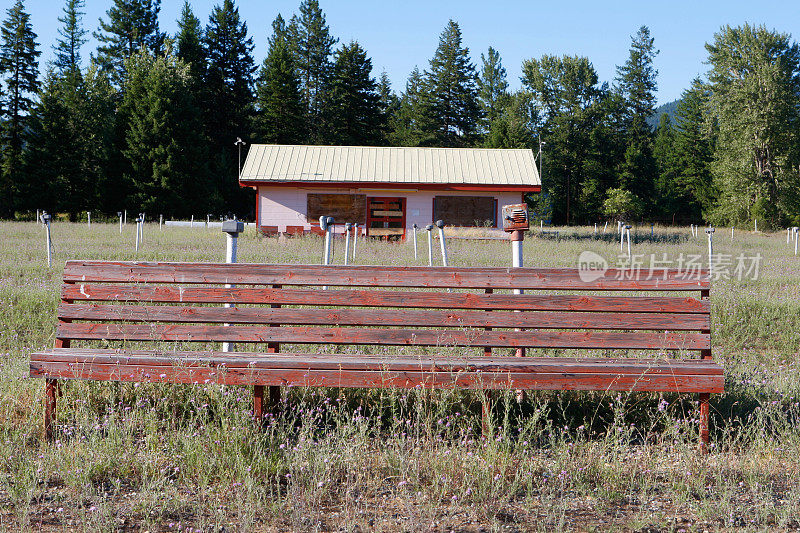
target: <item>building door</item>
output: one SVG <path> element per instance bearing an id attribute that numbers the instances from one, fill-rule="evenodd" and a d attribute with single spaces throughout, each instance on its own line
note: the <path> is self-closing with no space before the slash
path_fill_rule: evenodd
<path id="1" fill-rule="evenodd" d="M 367 231 L 369 236 L 383 237 L 387 239 L 403 239 L 405 234 L 406 202 L 406 198 L 390 198 L 380 197 L 378 198 L 367 198 Z"/>

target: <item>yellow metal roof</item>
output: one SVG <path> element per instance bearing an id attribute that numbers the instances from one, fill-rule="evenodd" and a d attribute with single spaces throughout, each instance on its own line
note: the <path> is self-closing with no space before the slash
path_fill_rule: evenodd
<path id="1" fill-rule="evenodd" d="M 511 185 L 536 186 L 541 184 L 533 152 L 527 149 L 438 148 L 342 146 L 275 145 L 252 144 L 241 172 L 240 182 L 362 182 L 408 184 L 463 184 L 507 186 Z"/>

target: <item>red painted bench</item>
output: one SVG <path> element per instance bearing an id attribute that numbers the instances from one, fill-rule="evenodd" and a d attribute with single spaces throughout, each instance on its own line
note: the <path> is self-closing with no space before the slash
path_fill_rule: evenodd
<path id="1" fill-rule="evenodd" d="M 582 282 L 576 269 L 541 269 L 219 264 L 70 261 L 66 263 L 54 349 L 31 355 L 30 376 L 46 378 L 45 430 L 51 436 L 55 417 L 57 380 L 77 379 L 254 385 L 254 416 L 264 416 L 266 400 L 276 400 L 282 386 L 369 387 L 453 387 L 474 389 L 644 391 L 699 393 L 701 448 L 708 442 L 709 394 L 723 392 L 723 370 L 711 360 L 709 282 L 704 273 L 690 280 L 673 270 L 636 273 L 611 270 L 592 282 Z M 317 353 L 307 345 L 373 345 L 361 355 Z M 564 357 L 515 357 L 512 353 L 526 348 L 568 350 Z M 220 342 L 238 343 L 242 352 L 220 352 Z M 117 343 L 117 348 L 97 348 L 98 341 Z M 510 289 L 525 289 L 526 294 L 512 294 Z M 641 349 L 656 356 L 642 357 Z"/>

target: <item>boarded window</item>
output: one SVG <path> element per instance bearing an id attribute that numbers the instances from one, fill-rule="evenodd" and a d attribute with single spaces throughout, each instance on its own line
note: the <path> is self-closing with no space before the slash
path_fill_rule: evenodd
<path id="1" fill-rule="evenodd" d="M 435 196 L 434 201 L 434 220 L 442 220 L 446 225 L 459 226 L 483 226 L 487 224 L 496 226 L 496 200 L 492 197 L 466 196 Z"/>
<path id="2" fill-rule="evenodd" d="M 307 220 L 312 223 L 318 220 L 320 216 L 332 216 L 336 223 L 355 223 L 364 224 L 366 221 L 366 195 L 342 194 L 321 194 L 309 193 L 307 196 Z"/>

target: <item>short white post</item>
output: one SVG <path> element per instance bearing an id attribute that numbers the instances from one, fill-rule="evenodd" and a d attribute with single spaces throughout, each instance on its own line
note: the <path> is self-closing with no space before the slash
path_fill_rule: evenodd
<path id="1" fill-rule="evenodd" d="M 358 223 L 354 223 L 354 233 L 353 238 L 352 255 L 352 259 L 353 263 L 355 263 L 356 253 L 356 246 L 359 234 L 359 225 Z"/>
<path id="2" fill-rule="evenodd" d="M 734 227 L 732 224 L 731 231 L 731 241 L 733 241 L 734 237 Z"/>
<path id="3" fill-rule="evenodd" d="M 523 247 L 524 231 L 520 230 L 511 231 L 509 236 L 512 246 L 512 268 L 523 268 Z M 521 357 L 525 355 L 525 348 L 516 348 L 515 352 L 515 356 Z M 516 392 L 517 401 L 522 401 L 524 394 L 522 391 L 518 390 Z M 516 295 L 522 295 L 524 290 L 515 288 L 512 292 Z M 520 331 L 520 328 L 515 328 L 515 331 Z"/>
<path id="4" fill-rule="evenodd" d="M 121 212 L 117 212 L 117 214 L 119 218 L 119 233 L 122 234 L 123 218 L 123 213 Z"/>
<path id="5" fill-rule="evenodd" d="M 607 229 L 608 221 L 606 221 L 603 229 L 603 234 L 605 234 Z"/>
<path id="6" fill-rule="evenodd" d="M 238 234 L 244 231 L 244 223 L 233 220 L 229 220 L 222 223 L 222 229 L 226 234 L 226 263 L 237 263 L 238 239 Z M 222 352 L 233 352 L 233 344 L 230 342 L 223 342 L 222 347 Z M 227 302 L 224 307 L 229 308 L 235 307 L 235 305 Z M 232 284 L 226 284 L 225 288 L 233 288 Z M 225 326 L 230 326 L 226 322 Z"/>
<path id="7" fill-rule="evenodd" d="M 352 223 L 345 223 L 345 246 L 344 261 L 344 265 L 348 265 L 349 253 L 349 249 L 351 234 Z"/>
<path id="8" fill-rule="evenodd" d="M 417 227 L 418 227 L 416 223 L 412 224 L 412 232 L 414 255 L 414 259 L 416 263 L 418 257 L 417 244 Z"/>
<path id="9" fill-rule="evenodd" d="M 140 239 L 139 226 L 140 220 L 138 217 L 136 220 L 136 226 L 135 247 L 135 251 L 138 252 L 139 250 L 140 243 Z"/>
<path id="10" fill-rule="evenodd" d="M 143 245 L 143 233 L 145 217 L 144 218 L 144 213 L 140 213 L 139 231 L 140 235 L 140 239 Z"/>
<path id="11" fill-rule="evenodd" d="M 800 228 L 796 227 L 793 228 L 794 232 L 794 255 L 797 256 L 798 254 L 798 243 L 800 240 Z"/>
<path id="12" fill-rule="evenodd" d="M 629 260 L 632 256 L 631 255 L 631 242 L 630 233 L 631 225 L 625 225 L 625 232 L 627 239 L 627 250 Z"/>
<path id="13" fill-rule="evenodd" d="M 159 230 L 162 230 L 163 222 L 163 214 L 160 214 L 159 217 Z"/>
<path id="14" fill-rule="evenodd" d="M 37 223 L 42 224 L 42 222 L 40 216 L 40 211 L 38 208 L 36 211 L 36 219 Z M 787 241 L 788 243 L 788 238 Z"/>
<path id="15" fill-rule="evenodd" d="M 123 219 L 124 225 L 127 225 L 127 210 L 124 210 L 123 213 Z"/>
<path id="16" fill-rule="evenodd" d="M 427 232 L 428 256 L 429 262 L 429 266 L 432 266 L 432 237 L 431 233 L 433 226 L 432 224 L 428 224 L 425 228 Z"/>
<path id="17" fill-rule="evenodd" d="M 87 211 L 87 225 L 90 229 L 91 225 L 91 212 L 89 211 Z"/>
<path id="18" fill-rule="evenodd" d="M 190 224 L 190 228 L 193 228 L 194 224 L 194 215 L 191 215 Z"/>
<path id="19" fill-rule="evenodd" d="M 625 234 L 624 227 L 619 221 L 618 224 L 618 232 L 620 236 L 620 252 L 621 254 L 624 250 L 624 238 Z"/>
<path id="20" fill-rule="evenodd" d="M 543 219 L 540 219 L 540 231 L 544 232 L 543 231 Z"/>
<path id="21" fill-rule="evenodd" d="M 438 228 L 439 235 L 440 239 L 440 246 L 442 258 L 443 266 L 448 267 L 448 258 L 447 254 L 445 238 L 443 230 L 444 224 L 442 220 L 439 220 L 434 223 Z"/>
<path id="22" fill-rule="evenodd" d="M 594 233 L 596 236 L 597 232 L 597 223 L 594 223 Z"/>
<path id="23" fill-rule="evenodd" d="M 207 214 L 206 224 L 206 228 L 209 228 L 210 224 L 210 214 Z"/>
<path id="24" fill-rule="evenodd" d="M 46 245 L 47 261 L 48 267 L 52 267 L 52 251 L 51 228 L 50 224 L 52 217 L 45 210 L 41 217 L 43 222 L 45 226 L 46 240 Z"/>
<path id="25" fill-rule="evenodd" d="M 324 247 L 323 261 L 323 265 L 330 265 L 331 240 L 331 227 L 330 227 L 333 223 L 333 217 L 320 216 L 320 229 L 325 232 Z"/>
<path id="26" fill-rule="evenodd" d="M 755 218 L 754 221 L 754 232 L 758 232 L 757 222 L 757 218 Z"/>
<path id="27" fill-rule="evenodd" d="M 713 271 L 714 267 L 713 258 L 713 234 L 715 230 L 713 227 L 710 227 L 705 230 L 708 236 L 708 261 L 709 275 L 713 277 Z"/>

